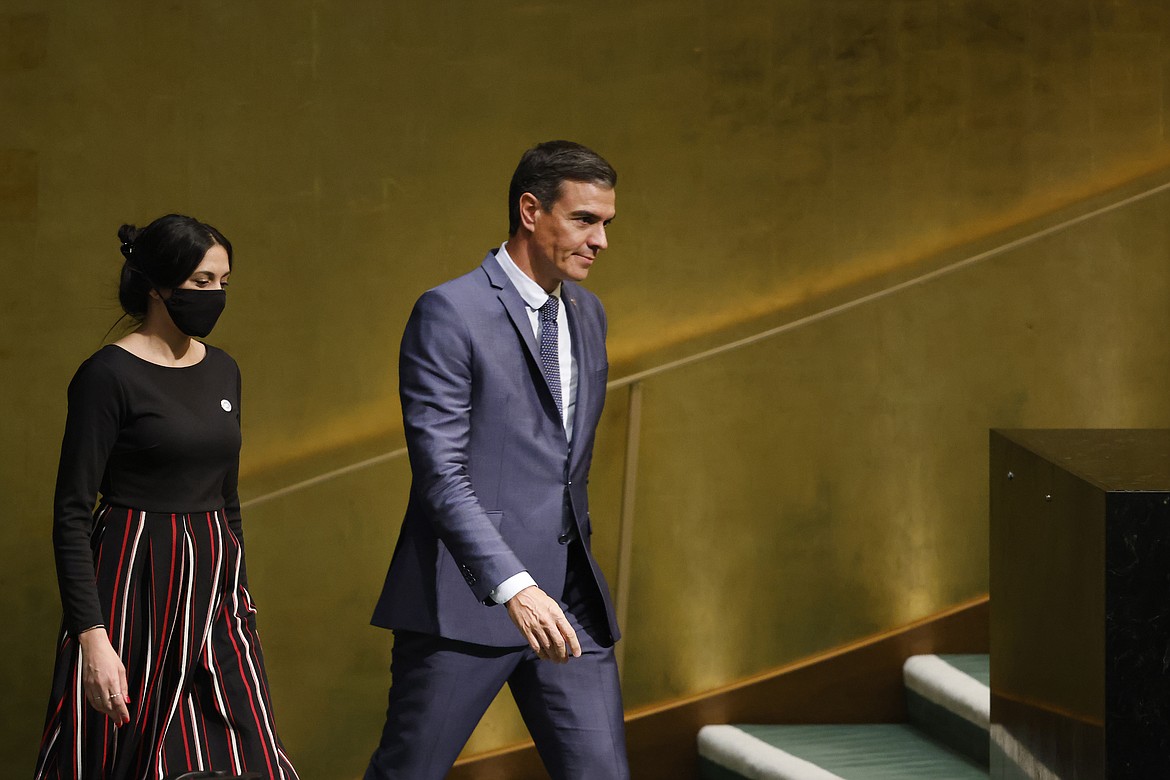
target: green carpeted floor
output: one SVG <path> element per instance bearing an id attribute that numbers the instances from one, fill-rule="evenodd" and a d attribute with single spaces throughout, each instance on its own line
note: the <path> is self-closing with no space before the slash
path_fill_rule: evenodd
<path id="1" fill-rule="evenodd" d="M 988 780 L 987 770 L 965 757 L 940 746 L 909 726 L 902 724 L 867 724 L 863 725 L 740 725 L 741 731 L 848 780 Z"/>

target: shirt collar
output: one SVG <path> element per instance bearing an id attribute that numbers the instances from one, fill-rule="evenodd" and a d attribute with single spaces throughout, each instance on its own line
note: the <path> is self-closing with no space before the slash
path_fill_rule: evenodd
<path id="1" fill-rule="evenodd" d="M 498 263 L 529 308 L 539 310 L 546 302 L 550 294 L 544 291 L 542 287 L 523 272 L 515 263 L 506 250 L 506 244 L 502 244 L 495 254 Z M 562 285 L 558 284 L 551 294 L 559 299 L 562 291 Z"/>

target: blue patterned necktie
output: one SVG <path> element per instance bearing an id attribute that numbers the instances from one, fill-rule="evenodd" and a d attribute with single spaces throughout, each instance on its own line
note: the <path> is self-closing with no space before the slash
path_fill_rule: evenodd
<path id="1" fill-rule="evenodd" d="M 543 372 L 552 392 L 558 412 L 563 418 L 562 390 L 559 366 L 558 331 L 557 317 L 559 304 L 559 299 L 555 296 L 550 296 L 546 302 L 539 308 L 540 322 L 540 356 Z"/>

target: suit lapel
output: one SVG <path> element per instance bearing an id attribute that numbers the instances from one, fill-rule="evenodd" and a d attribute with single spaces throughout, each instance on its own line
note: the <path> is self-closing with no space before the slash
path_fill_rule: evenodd
<path id="1" fill-rule="evenodd" d="M 569 283 L 562 283 L 562 302 L 565 306 L 571 339 L 573 356 L 577 367 L 577 384 L 575 404 L 574 433 L 580 430 L 579 425 L 587 406 L 591 390 L 587 376 L 588 372 L 590 347 L 580 322 L 581 313 L 578 307 L 576 293 Z"/>
<path id="2" fill-rule="evenodd" d="M 496 260 L 494 252 L 489 252 L 482 267 L 505 309 L 540 379 L 539 385 L 543 390 L 547 406 L 556 416 L 556 404 L 550 387 L 542 369 L 539 357 L 539 347 L 529 318 L 527 305 Z M 574 343 L 577 335 L 573 331 Z"/>
<path id="3" fill-rule="evenodd" d="M 523 344 L 530 359 L 539 367 L 539 350 L 527 311 L 527 306 L 511 283 L 495 258 L 494 252 L 489 252 L 482 265 L 491 285 L 495 290 Z"/>
<path id="4" fill-rule="evenodd" d="M 589 319 L 584 314 L 578 289 L 574 283 L 564 282 L 562 289 L 562 299 L 565 303 L 572 340 L 572 348 L 577 368 L 577 385 L 576 402 L 573 426 L 575 443 L 590 435 L 598 422 L 595 397 L 599 394 L 604 398 L 604 388 L 595 382 L 595 370 L 602 361 L 597 358 L 597 341 L 600 335 L 596 327 L 588 326 Z M 581 446 L 572 446 L 570 468 L 575 468 L 578 461 L 589 448 Z"/>

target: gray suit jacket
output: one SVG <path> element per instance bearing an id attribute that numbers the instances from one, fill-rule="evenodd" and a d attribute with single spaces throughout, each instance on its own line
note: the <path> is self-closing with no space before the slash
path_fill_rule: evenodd
<path id="1" fill-rule="evenodd" d="M 597 296 L 568 281 L 562 289 L 579 377 L 571 448 L 540 365 L 538 346 L 522 299 L 490 252 L 480 267 L 423 294 L 416 304 L 403 335 L 399 366 L 400 394 L 413 480 L 405 517 L 372 623 L 377 626 L 420 632 L 483 645 L 506 647 L 526 644 L 504 609 L 489 599 L 492 588 L 525 569 L 552 598 L 559 598 L 565 579 L 568 548 L 563 534 L 566 514 L 588 551 L 591 534 L 587 482 L 597 424 L 603 407 L 608 371 L 605 312 Z M 589 559 L 614 641 L 618 630 L 606 582 L 590 552 Z"/>

